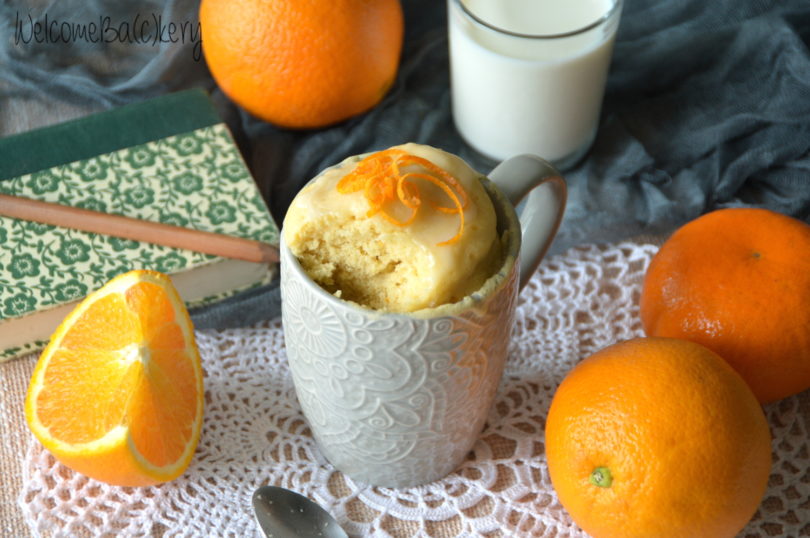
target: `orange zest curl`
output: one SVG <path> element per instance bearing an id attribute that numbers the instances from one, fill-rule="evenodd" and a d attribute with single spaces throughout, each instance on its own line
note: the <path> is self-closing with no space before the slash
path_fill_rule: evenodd
<path id="1" fill-rule="evenodd" d="M 422 180 L 437 186 L 452 202 L 452 206 L 442 206 L 431 201 L 431 207 L 443 213 L 459 215 L 459 227 L 455 236 L 436 245 L 440 246 L 455 243 L 462 236 L 464 228 L 464 210 L 468 203 L 467 193 L 457 179 L 447 172 L 426 159 L 411 154 L 399 149 L 391 148 L 370 155 L 361 160 L 350 173 L 341 178 L 336 187 L 339 194 L 348 194 L 362 191 L 370 206 L 365 217 L 371 217 L 379 213 L 383 218 L 398 226 L 407 226 L 413 222 L 422 205 L 422 197 L 416 180 Z M 404 219 L 398 219 L 385 210 L 386 203 L 397 201 L 410 210 L 410 214 Z M 422 169 L 418 171 L 404 171 L 409 165 L 416 165 Z"/>

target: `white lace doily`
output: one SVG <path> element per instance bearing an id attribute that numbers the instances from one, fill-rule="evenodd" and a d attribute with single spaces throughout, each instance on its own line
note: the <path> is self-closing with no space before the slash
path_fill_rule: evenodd
<path id="1" fill-rule="evenodd" d="M 185 474 L 171 483 L 149 488 L 114 488 L 79 475 L 60 465 L 31 437 L 24 467 L 24 486 L 18 501 L 34 534 L 49 536 L 260 536 L 249 505 L 253 490 L 263 484 L 279 485 L 301 492 L 327 508 L 351 536 L 396 537 L 526 536 L 585 537 L 561 507 L 551 486 L 545 464 L 543 432 L 545 417 L 553 392 L 568 371 L 580 358 L 617 341 L 642 335 L 637 309 L 641 279 L 657 246 L 628 242 L 606 247 L 580 247 L 546 261 L 520 296 L 511 352 L 495 404 L 482 435 L 465 463 L 448 477 L 425 486 L 398 490 L 363 486 L 352 482 L 321 458 L 297 403 L 286 362 L 280 321 L 245 329 L 197 333 L 205 372 L 206 402 L 204 428 L 195 458 Z M 766 407 L 773 436 L 774 463 L 769 488 L 762 505 L 742 537 L 810 535 L 810 399 L 806 393 Z"/>

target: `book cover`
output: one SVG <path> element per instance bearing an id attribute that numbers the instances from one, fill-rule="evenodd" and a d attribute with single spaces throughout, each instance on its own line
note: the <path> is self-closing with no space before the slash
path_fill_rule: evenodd
<path id="1" fill-rule="evenodd" d="M 274 243 L 278 242 L 278 230 L 226 126 L 217 117 L 205 93 L 195 90 L 171 95 L 0 140 L 0 154 L 10 161 L 0 167 L 0 193 Z M 189 307 L 212 303 L 238 292 L 271 281 L 276 267 L 161 246 L 0 216 L 0 361 L 42 348 L 58 324 L 79 300 L 118 274 L 135 268 L 152 269 L 169 274 Z"/>

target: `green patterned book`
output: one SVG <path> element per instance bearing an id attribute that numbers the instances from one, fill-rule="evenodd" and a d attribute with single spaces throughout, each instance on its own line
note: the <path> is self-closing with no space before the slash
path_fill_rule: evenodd
<path id="1" fill-rule="evenodd" d="M 277 228 L 226 126 L 217 116 L 205 92 L 192 89 L 0 140 L 0 192 L 7 194 L 274 243 L 279 239 Z M 212 303 L 246 289 L 270 282 L 276 267 L 101 235 L 0 216 L 0 361 L 42 348 L 58 324 L 79 300 L 119 273 L 138 268 L 151 269 L 170 274 L 183 299 L 191 307 Z"/>

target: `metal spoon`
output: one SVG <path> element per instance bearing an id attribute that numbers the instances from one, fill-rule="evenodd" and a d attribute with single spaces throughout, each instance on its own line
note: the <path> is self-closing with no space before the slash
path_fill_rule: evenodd
<path id="1" fill-rule="evenodd" d="M 262 530 L 268 538 L 349 538 L 345 532 L 325 509 L 301 494 L 283 488 L 271 486 L 262 486 L 255 491 L 252 498 L 252 502 L 257 522 Z"/>

